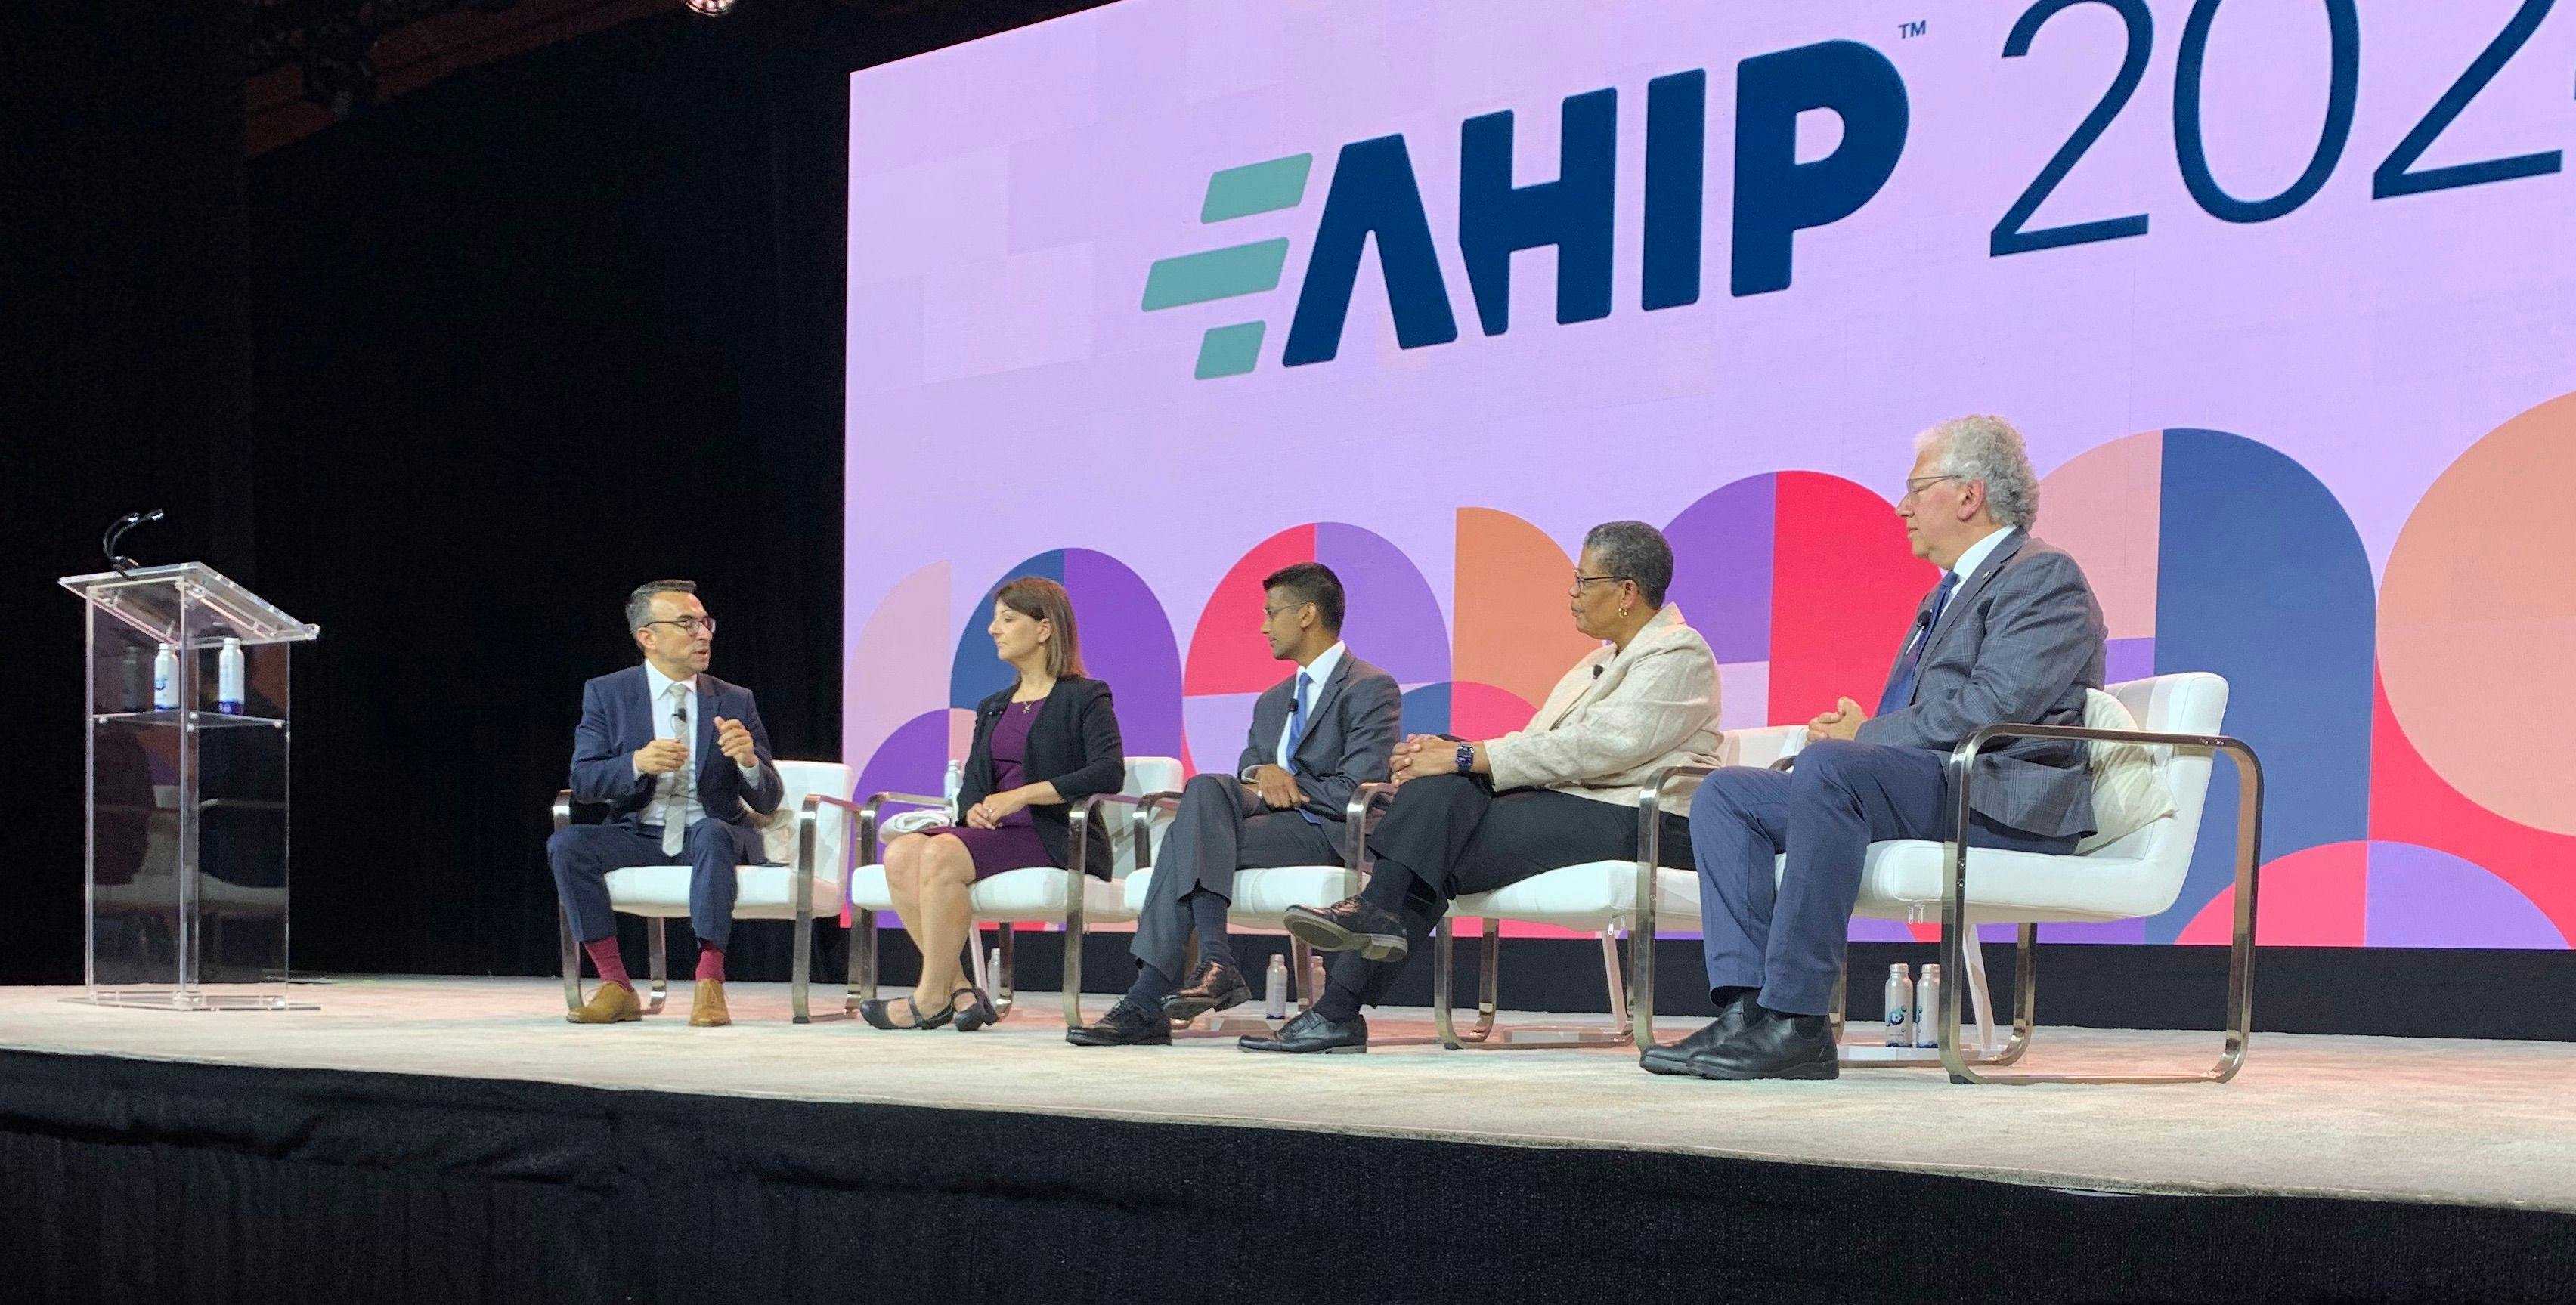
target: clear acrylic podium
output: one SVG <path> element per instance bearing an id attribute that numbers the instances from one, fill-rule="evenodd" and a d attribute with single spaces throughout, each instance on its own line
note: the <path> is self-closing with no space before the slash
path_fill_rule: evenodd
<path id="1" fill-rule="evenodd" d="M 288 852 L 289 652 L 319 634 L 209 567 L 188 563 L 62 578 L 60 583 L 87 602 L 88 773 L 86 999 L 94 1003 L 170 1010 L 311 1009 L 288 999 Z M 238 639 L 244 662 L 244 690 L 238 713 L 218 710 L 219 662 L 226 639 Z M 155 709 L 154 664 L 165 646 L 173 653 L 176 707 Z"/>

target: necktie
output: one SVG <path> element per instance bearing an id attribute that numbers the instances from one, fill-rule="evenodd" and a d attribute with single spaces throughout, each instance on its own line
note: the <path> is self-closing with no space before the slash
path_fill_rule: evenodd
<path id="1" fill-rule="evenodd" d="M 686 833 L 687 794 L 691 769 L 688 759 L 684 759 L 682 766 L 672 773 L 665 791 L 663 849 L 666 855 L 676 855 L 683 849 Z M 674 734 L 686 752 L 692 744 L 688 712 L 688 685 L 675 683 L 667 692 L 671 702 L 671 718 Z"/>
<path id="2" fill-rule="evenodd" d="M 1916 631 L 1901 654 L 1878 709 L 1880 716 L 1910 704 L 1923 654 L 1959 578 L 1956 572 L 1947 572 L 1935 591 L 1928 608 Z"/>
<path id="3" fill-rule="evenodd" d="M 1284 747 L 1288 770 L 1295 771 L 1295 754 L 1307 726 L 1305 703 L 1311 681 L 1309 675 L 1301 670 L 1296 678 L 1291 714 Z"/>
<path id="4" fill-rule="evenodd" d="M 1295 753 L 1307 727 L 1306 701 L 1312 680 L 1302 669 L 1296 677 L 1291 714 L 1284 751 L 1288 754 L 1288 768 L 1292 774 L 1296 772 Z M 1300 806 L 1297 813 L 1310 824 L 1320 825 L 1320 817 Z"/>

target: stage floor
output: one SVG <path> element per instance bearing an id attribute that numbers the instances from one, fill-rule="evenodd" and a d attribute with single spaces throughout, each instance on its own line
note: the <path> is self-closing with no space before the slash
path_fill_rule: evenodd
<path id="1" fill-rule="evenodd" d="M 1647 1149 L 1760 1160 L 1919 1171 L 2067 1189 L 2185 1194 L 2265 1193 L 2576 1211 L 2576 1045 L 2258 1034 L 2246 1069 L 2227 1086 L 1952 1086 L 1937 1069 L 1848 1069 L 1837 1083 L 1720 1084 L 1643 1074 L 1626 1048 L 1449 1052 L 1434 1046 L 1381 1047 L 1364 1056 L 1280 1057 L 1243 1054 L 1228 1040 L 1186 1040 L 1172 1048 L 1082 1049 L 1064 1043 L 1055 993 L 1031 991 L 1002 1026 L 977 1034 L 880 1032 L 851 1021 L 790 1025 L 784 985 L 733 984 L 731 1029 L 686 1028 L 687 989 L 643 1023 L 599 1028 L 565 1025 L 558 980 L 354 976 L 295 990 L 319 1012 L 186 1014 L 97 1008 L 68 1000 L 71 988 L 0 988 L 0 1048 L 194 1062 L 536 1081 L 622 1089 L 1045 1113 L 1210 1126 L 1248 1125 L 1511 1145 Z M 2217 1034 L 2042 1028 L 2023 1069 L 2205 1066 L 2216 1055 Z M 1428 1034 L 1427 1013 L 1393 1009 L 1371 1023 L 1378 1038 Z M 1696 1025 L 1667 1017 L 1668 1039 Z"/>

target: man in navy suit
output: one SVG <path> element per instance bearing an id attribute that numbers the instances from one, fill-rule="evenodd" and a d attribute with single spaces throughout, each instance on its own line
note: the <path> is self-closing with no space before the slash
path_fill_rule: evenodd
<path id="1" fill-rule="evenodd" d="M 1390 757 L 1400 734 L 1401 692 L 1391 675 L 1351 654 L 1340 638 L 1347 596 L 1336 574 L 1321 563 L 1303 561 L 1265 577 L 1262 630 L 1273 658 L 1296 663 L 1296 672 L 1258 697 L 1244 750 L 1232 774 L 1202 774 L 1189 780 L 1158 856 L 1131 950 L 1140 964 L 1137 979 L 1121 1002 L 1095 1024 L 1067 1029 L 1068 1042 L 1085 1046 L 1170 1044 L 1172 1024 L 1249 1000 L 1251 990 L 1231 950 L 1226 925 L 1238 869 L 1333 864 L 1342 860 L 1346 807 L 1360 785 L 1388 780 Z M 1185 948 L 1195 932 L 1202 957 L 1194 972 L 1184 970 Z"/>
<path id="2" fill-rule="evenodd" d="M 587 681 L 570 770 L 574 800 L 611 807 L 605 824 L 567 826 L 550 837 L 546 853 L 562 902 L 602 982 L 569 1022 L 601 1024 L 641 1019 L 642 1007 L 620 958 L 606 875 L 612 868 L 687 863 L 691 868 L 691 925 L 700 943 L 691 1025 L 730 1024 L 723 988 L 723 952 L 729 937 L 738 863 L 764 861 L 762 837 L 752 818 L 776 811 L 784 790 L 751 692 L 707 674 L 715 625 L 688 580 L 642 584 L 629 597 L 625 613 L 644 664 Z"/>
<path id="3" fill-rule="evenodd" d="M 2020 433 L 2000 416 L 1974 415 L 1946 422 L 1917 437 L 1916 460 L 1897 504 L 1913 553 L 1943 569 L 1900 644 L 1874 716 L 1849 696 L 1810 722 L 1793 773 L 1733 766 L 1707 777 L 1691 805 L 1691 843 L 1701 882 L 1704 960 L 1719 1019 L 1673 1046 L 1645 1048 L 1640 1061 L 1649 1072 L 1719 1080 L 1835 1078 L 1840 1064 L 1827 1017 L 1871 841 L 1962 837 L 1970 845 L 2062 855 L 2095 830 L 2087 749 L 2079 742 L 2015 739 L 1980 754 L 1968 829 L 1956 830 L 1951 750 L 1980 729 L 1998 723 L 2082 725 L 2087 691 L 2103 685 L 2106 629 L 2101 609 L 2075 559 L 2029 533 L 2038 509 L 2038 481 Z"/>

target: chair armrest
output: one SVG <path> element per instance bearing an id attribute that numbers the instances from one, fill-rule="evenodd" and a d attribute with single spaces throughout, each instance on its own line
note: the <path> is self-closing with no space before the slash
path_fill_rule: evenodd
<path id="1" fill-rule="evenodd" d="M 1140 823 L 1151 809 L 1147 803 L 1166 794 L 1130 795 L 1120 793 L 1101 793 L 1084 797 L 1073 804 L 1068 814 L 1069 824 L 1067 869 L 1073 874 L 1072 887 L 1078 891 L 1081 876 L 1087 872 L 1088 846 L 1088 831 L 1100 807 L 1122 805 L 1136 809 Z M 1137 849 L 1137 868 L 1141 869 L 1150 864 L 1151 844 L 1138 844 Z"/>
<path id="2" fill-rule="evenodd" d="M 1398 789 L 1393 782 L 1371 782 L 1358 785 L 1354 790 L 1345 810 L 1346 829 L 1350 841 L 1345 853 L 1344 866 L 1350 872 L 1349 895 L 1356 895 L 1360 889 L 1359 877 L 1368 867 L 1366 836 L 1385 807 L 1390 806 Z"/>
<path id="3" fill-rule="evenodd" d="M 873 864 L 881 860 L 878 838 L 881 809 L 889 803 L 915 807 L 947 808 L 948 798 L 920 794 L 890 791 L 873 794 L 861 804 L 822 795 L 810 795 L 826 803 L 856 810 L 859 822 L 858 837 L 855 844 L 861 851 L 865 863 Z"/>
<path id="4" fill-rule="evenodd" d="M 1715 773 L 1721 767 L 1681 762 L 1656 771 L 1640 789 L 1638 805 L 1638 853 L 1633 914 L 1630 922 L 1628 1012 L 1633 1043 L 1641 1049 L 1655 1046 L 1653 993 L 1657 890 L 1656 873 L 1661 853 L 1661 824 L 1664 791 L 1676 780 L 1702 778 Z"/>
<path id="5" fill-rule="evenodd" d="M 2223 1082 L 2234 1074 L 2250 1029 L 2250 971 L 2255 933 L 2255 904 L 2261 863 L 2262 767 L 2251 747 L 2232 736 L 2110 730 L 2073 726 L 2002 723 L 1980 728 L 1954 749 L 1949 762 L 1956 791 L 1952 839 L 1946 840 L 1941 903 L 1941 959 L 1952 974 L 1963 972 L 1968 845 L 1963 834 L 1971 822 L 1974 763 L 1989 743 L 2014 738 L 2045 738 L 2089 742 L 2121 742 L 2226 753 L 2237 762 L 2239 785 L 2236 894 L 2229 983 L 2229 1055 L 2210 1079 Z M 1944 985 L 1936 1038 L 1944 1065 L 1953 1083 L 1979 1082 L 1957 1047 L 1963 985 Z"/>
<path id="6" fill-rule="evenodd" d="M 552 803 L 551 808 L 553 827 L 559 831 L 569 826 L 572 817 L 573 793 L 569 788 L 559 790 Z"/>

